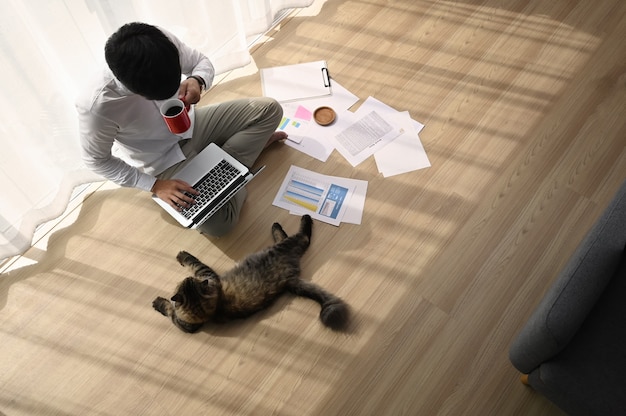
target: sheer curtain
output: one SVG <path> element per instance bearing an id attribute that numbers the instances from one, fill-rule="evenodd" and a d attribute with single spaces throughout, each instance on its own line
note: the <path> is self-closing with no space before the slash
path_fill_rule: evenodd
<path id="1" fill-rule="evenodd" d="M 218 74 L 250 63 L 247 39 L 268 29 L 279 11 L 288 8 L 309 6 L 314 0 L 179 0 L 4 0 L 0 6 L 0 82 L 3 92 L 0 102 L 1 119 L 0 184 L 2 195 L 0 202 L 0 260 L 24 252 L 31 244 L 36 226 L 63 214 L 75 186 L 103 179 L 83 168 L 80 158 L 74 101 L 80 87 L 95 70 L 104 63 L 103 47 L 108 36 L 126 22 L 139 21 L 163 26 L 211 58 Z"/>

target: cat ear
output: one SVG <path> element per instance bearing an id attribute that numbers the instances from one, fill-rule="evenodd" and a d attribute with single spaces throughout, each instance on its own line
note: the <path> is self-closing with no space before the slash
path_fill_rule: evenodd
<path id="1" fill-rule="evenodd" d="M 183 298 L 182 294 L 178 293 L 171 297 L 172 302 L 173 301 L 176 302 L 181 303 L 183 302 Z"/>
<path id="2" fill-rule="evenodd" d="M 221 282 L 217 276 L 209 276 L 202 281 L 202 288 L 206 288 L 210 287 L 217 288 L 221 287 Z"/>
<path id="3" fill-rule="evenodd" d="M 214 294 L 215 292 L 220 290 L 221 285 L 219 281 L 219 280 L 212 278 L 209 278 L 205 279 L 200 282 L 199 291 L 205 295 Z"/>
<path id="4" fill-rule="evenodd" d="M 205 279 L 200 282 L 200 292 L 205 294 L 213 291 L 215 286 L 214 280 L 213 282 L 212 279 Z"/>

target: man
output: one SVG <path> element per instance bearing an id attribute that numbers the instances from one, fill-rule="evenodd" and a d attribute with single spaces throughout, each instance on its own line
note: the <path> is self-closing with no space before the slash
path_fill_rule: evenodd
<path id="1" fill-rule="evenodd" d="M 138 188 L 153 193 L 177 209 L 193 204 L 194 200 L 186 194 L 197 195 L 196 191 L 188 183 L 170 178 L 210 143 L 214 142 L 245 165 L 251 167 L 263 149 L 273 142 L 285 139 L 286 134 L 275 131 L 282 117 L 282 108 L 274 99 L 266 98 L 242 99 L 204 107 L 194 108 L 190 115 L 192 124 L 188 131 L 177 135 L 170 132 L 159 111 L 161 101 L 177 96 L 188 105 L 199 102 L 202 90 L 211 87 L 214 77 L 214 68 L 208 58 L 198 51 L 186 45 L 169 32 L 144 23 L 129 23 L 118 29 L 108 40 L 105 46 L 105 58 L 108 66 L 77 101 L 80 136 L 83 158 L 85 165 L 102 176 L 122 186 Z M 225 235 L 236 225 L 246 194 L 245 187 L 198 230 L 212 236 Z"/>

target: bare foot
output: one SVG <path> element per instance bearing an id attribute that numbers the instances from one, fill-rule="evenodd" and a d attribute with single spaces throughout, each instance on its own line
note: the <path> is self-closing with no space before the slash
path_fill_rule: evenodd
<path id="1" fill-rule="evenodd" d="M 264 147 L 265 148 L 269 147 L 272 143 L 285 140 L 288 136 L 286 132 L 281 131 L 277 131 L 272 134 Z"/>

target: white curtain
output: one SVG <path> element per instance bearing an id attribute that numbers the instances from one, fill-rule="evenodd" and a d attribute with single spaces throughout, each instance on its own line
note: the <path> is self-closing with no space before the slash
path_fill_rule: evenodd
<path id="1" fill-rule="evenodd" d="M 80 87 L 95 69 L 104 63 L 103 47 L 108 36 L 124 23 L 140 21 L 164 27 L 211 58 L 218 74 L 249 63 L 248 37 L 267 31 L 280 9 L 309 6 L 312 0 L 16 0 L 3 0 L 0 5 L 0 82 L 2 94 L 0 101 L 0 144 L 0 232 L 0 260 L 22 253 L 31 246 L 33 234 L 37 226 L 63 214 L 75 186 L 103 179 L 84 169 L 80 159 L 74 101 Z"/>

